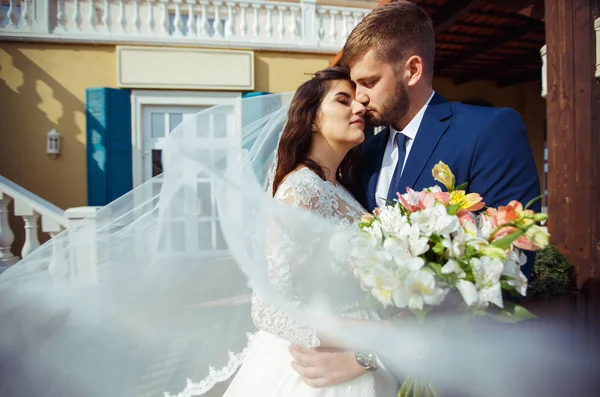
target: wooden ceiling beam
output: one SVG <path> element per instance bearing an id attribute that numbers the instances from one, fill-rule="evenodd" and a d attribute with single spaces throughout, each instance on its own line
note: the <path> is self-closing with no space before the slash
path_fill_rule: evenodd
<path id="1" fill-rule="evenodd" d="M 489 52 L 501 46 L 528 34 L 540 30 L 544 29 L 544 23 L 531 19 L 524 23 L 520 26 L 510 29 L 506 33 L 486 41 L 474 47 L 470 50 L 462 53 L 453 59 L 445 62 L 440 62 L 435 65 L 435 70 L 440 71 L 470 59 L 480 54 Z"/>
<path id="2" fill-rule="evenodd" d="M 538 0 L 488 0 L 488 4 L 492 4 L 496 6 L 511 12 L 518 12 L 534 4 Z"/>
<path id="3" fill-rule="evenodd" d="M 481 69 L 475 73 L 466 73 L 455 78 L 455 85 L 460 85 L 476 80 L 488 80 L 512 68 L 527 64 L 535 64 L 539 63 L 540 69 L 542 64 L 541 58 L 539 52 L 534 53 L 520 54 L 512 57 L 500 63 L 496 62 L 493 67 L 486 67 Z"/>
<path id="4" fill-rule="evenodd" d="M 435 12 L 431 17 L 436 34 L 440 33 L 474 10 L 480 7 L 488 1 L 486 0 L 454 0 L 446 3 Z"/>

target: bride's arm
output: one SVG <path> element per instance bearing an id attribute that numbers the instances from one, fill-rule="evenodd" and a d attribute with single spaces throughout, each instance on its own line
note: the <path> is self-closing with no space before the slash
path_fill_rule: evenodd
<path id="1" fill-rule="evenodd" d="M 272 219 L 269 226 L 268 253 L 269 276 L 272 283 L 281 295 L 285 297 L 286 301 L 294 304 L 301 305 L 294 283 L 294 276 L 303 265 L 302 254 L 302 247 L 295 245 L 293 226 L 279 219 Z M 287 340 L 294 344 L 300 345 L 308 348 L 327 347 L 341 347 L 333 339 L 329 338 L 317 329 L 300 323 L 278 308 L 265 302 L 261 297 L 259 293 L 255 291 L 252 297 L 252 317 L 255 325 L 262 330 Z M 276 197 L 278 201 L 303 210 L 319 213 L 321 193 L 316 185 L 310 181 L 302 181 L 293 185 L 284 183 L 280 188 Z"/>

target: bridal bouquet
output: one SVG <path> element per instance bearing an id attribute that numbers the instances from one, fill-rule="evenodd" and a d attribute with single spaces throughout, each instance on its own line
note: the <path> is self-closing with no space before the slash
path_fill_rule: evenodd
<path id="1" fill-rule="evenodd" d="M 490 315 L 501 321 L 517 321 L 534 316 L 521 306 L 504 301 L 503 294 L 526 296 L 527 280 L 520 268 L 527 260 L 521 250 L 538 250 L 549 244 L 549 235 L 546 227 L 541 225 L 548 215 L 532 212 L 516 200 L 498 208 L 485 208 L 480 194 L 465 192 L 466 184 L 455 186 L 455 178 L 448 166 L 440 161 L 432 170 L 434 178 L 448 189 L 444 193 L 438 185 L 418 192 L 409 188 L 388 205 L 363 216 L 359 223 L 360 233 L 352 238 L 350 255 L 354 274 L 359 278 L 361 287 L 385 307 L 410 310 L 422 321 L 431 310 L 441 306 L 450 292 L 455 290 L 462 298 L 461 307 L 476 314 Z M 408 380 L 400 391 L 400 396 L 437 395 L 432 386 Z"/>

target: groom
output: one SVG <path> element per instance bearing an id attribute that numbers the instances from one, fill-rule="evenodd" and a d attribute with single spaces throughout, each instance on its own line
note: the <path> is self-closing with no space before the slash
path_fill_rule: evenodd
<path id="1" fill-rule="evenodd" d="M 481 194 L 487 206 L 495 207 L 508 204 L 512 200 L 518 200 L 525 204 L 540 195 L 540 184 L 532 152 L 527 139 L 526 126 L 517 112 L 507 108 L 502 109 L 479 107 L 449 102 L 433 90 L 432 85 L 434 71 L 435 35 L 432 23 L 423 9 L 409 1 L 397 1 L 374 9 L 351 33 L 343 49 L 341 63 L 350 67 L 352 80 L 356 83 L 356 99 L 365 105 L 367 111 L 365 117 L 371 125 L 386 127 L 383 131 L 363 143 L 361 185 L 353 193 L 369 212 L 396 196 L 396 192 L 405 193 L 407 187 L 419 190 L 436 184 L 431 173 L 433 166 L 440 161 L 446 163 L 456 176 L 456 183 L 470 182 L 467 190 Z M 382 365 L 376 358 L 348 352 L 310 350 L 293 345 L 290 350 L 295 360 L 292 364 L 304 382 L 314 387 L 323 387 L 350 381 Z M 533 261 L 530 257 L 523 271 L 528 278 L 531 274 Z M 542 208 L 539 199 L 531 208 L 537 212 Z"/>

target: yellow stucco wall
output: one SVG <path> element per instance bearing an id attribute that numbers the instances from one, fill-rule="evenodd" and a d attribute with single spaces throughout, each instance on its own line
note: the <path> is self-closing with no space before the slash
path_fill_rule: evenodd
<path id="1" fill-rule="evenodd" d="M 86 205 L 87 199 L 85 155 L 85 88 L 116 85 L 116 62 L 114 46 L 85 46 L 65 44 L 48 44 L 1 42 L 0 50 L 0 174 L 62 208 Z M 61 155 L 55 160 L 46 155 L 46 133 L 55 128 L 62 137 Z"/>
<path id="2" fill-rule="evenodd" d="M 330 54 L 311 54 L 267 52 L 257 51 L 255 54 L 255 90 L 276 93 L 293 91 L 305 81 L 311 78 L 311 74 L 319 70 L 327 67 L 332 57 Z"/>

